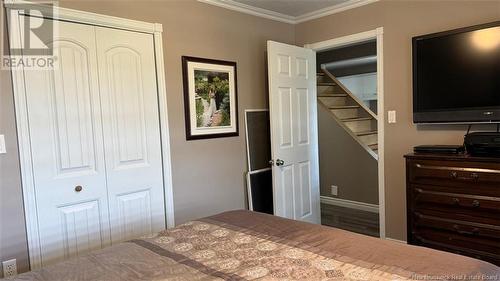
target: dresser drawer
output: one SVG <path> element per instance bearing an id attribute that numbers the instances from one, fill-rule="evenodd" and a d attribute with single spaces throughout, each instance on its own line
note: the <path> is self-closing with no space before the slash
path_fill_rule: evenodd
<path id="1" fill-rule="evenodd" d="M 439 250 L 445 251 L 470 257 L 486 261 L 494 264 L 500 267 L 500 253 L 498 252 L 484 251 L 478 250 L 470 246 L 458 246 L 452 243 L 445 242 L 439 241 L 443 239 L 433 239 L 434 237 L 425 234 L 421 235 L 420 233 L 413 233 L 413 240 L 411 244 L 416 245 L 423 246 Z"/>
<path id="2" fill-rule="evenodd" d="M 426 215 L 418 212 L 413 213 L 414 219 L 414 226 L 418 229 L 423 229 L 427 228 L 437 230 L 446 231 L 458 235 L 488 239 L 495 241 L 496 244 L 500 245 L 500 226 L 496 225 L 492 225 L 473 222 L 464 221 L 449 219 L 438 217 Z"/>
<path id="3" fill-rule="evenodd" d="M 412 185 L 411 187 L 413 208 L 416 212 L 420 209 L 438 209 L 454 213 L 467 214 L 473 216 L 488 217 L 500 219 L 500 197 L 495 197 L 455 193 L 438 191 L 432 186 Z"/>
<path id="4" fill-rule="evenodd" d="M 479 253 L 486 254 L 492 254 L 500 258 L 500 245 L 499 240 L 487 239 L 480 237 L 475 237 L 467 235 L 463 235 L 435 230 L 426 228 L 415 228 L 414 231 L 414 237 L 423 241 L 430 241 L 438 243 L 445 245 L 449 247 L 455 247 L 467 249 L 473 249 Z"/>
<path id="5" fill-rule="evenodd" d="M 411 160 L 413 161 L 409 161 L 409 180 L 411 183 L 424 184 L 439 185 L 457 187 L 463 187 L 470 188 L 476 186 L 494 186 L 500 190 L 500 164 L 495 164 L 493 168 L 491 164 L 487 165 L 483 163 L 463 163 L 448 161 Z"/>

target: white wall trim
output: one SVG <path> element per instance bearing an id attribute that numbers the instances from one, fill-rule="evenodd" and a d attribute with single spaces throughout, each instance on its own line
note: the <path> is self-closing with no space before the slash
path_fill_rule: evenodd
<path id="1" fill-rule="evenodd" d="M 31 269 L 35 269 L 41 267 L 41 252 L 38 227 L 38 218 L 36 210 L 36 201 L 33 174 L 31 153 L 30 134 L 29 135 L 27 104 L 25 93 L 26 92 L 24 80 L 24 74 L 22 68 L 18 67 L 11 69 L 13 84 L 15 110 L 19 155 L 22 189 L 25 214 L 25 220 L 27 236 L 29 258 Z M 10 22 L 13 24 L 11 32 L 12 32 L 11 39 L 17 41 L 16 45 L 21 46 L 19 32 L 19 17 L 12 17 Z"/>
<path id="2" fill-rule="evenodd" d="M 380 238 L 386 238 L 386 219 L 385 196 L 385 136 L 384 138 L 385 126 L 384 89 L 384 80 L 383 33 L 383 26 L 375 29 L 350 35 L 305 45 L 304 47 L 319 51 L 340 47 L 347 46 L 366 41 L 372 40 L 376 40 L 377 48 L 377 93 L 378 97 L 377 101 L 378 115 L 377 121 L 378 133 L 378 176 L 379 216 Z"/>
<path id="3" fill-rule="evenodd" d="M 338 4 L 312 12 L 308 13 L 295 17 L 295 24 L 304 22 L 319 18 L 352 9 L 373 3 L 374 3 L 380 0 L 349 0 L 349 1 Z"/>
<path id="4" fill-rule="evenodd" d="M 162 28 L 156 28 L 154 34 L 155 57 L 159 104 L 160 122 L 162 149 L 164 188 L 165 203 L 166 225 L 169 228 L 175 226 L 173 189 L 171 163 L 171 152 L 169 128 L 168 117 L 167 97 L 164 62 L 162 38 Z M 161 26 L 161 24 L 154 24 Z"/>
<path id="5" fill-rule="evenodd" d="M 168 227 L 175 226 L 171 164 L 171 160 L 166 91 L 162 39 L 162 25 L 157 23 L 147 23 L 103 15 L 56 7 L 53 14 L 55 19 L 132 31 L 148 33 L 154 35 L 155 55 L 155 60 L 157 75 L 158 90 L 163 164 L 166 222 Z M 31 158 L 30 134 L 29 133 L 25 81 L 22 67 L 12 68 L 12 73 L 15 107 L 16 122 L 18 139 L 22 186 L 30 264 L 31 270 L 41 268 L 41 253 L 36 205 L 35 191 Z M 15 17 L 11 19 L 13 24 L 12 29 L 13 33 L 19 34 L 19 20 L 20 12 Z M 22 2 L 11 0 L 5 3 L 5 8 L 14 7 L 10 4 L 17 4 Z M 21 3 L 29 5 L 35 5 L 37 9 L 47 9 L 47 6 L 25 2 Z M 19 36 L 13 35 L 13 39 L 20 40 Z"/>
<path id="6" fill-rule="evenodd" d="M 407 244 L 407 241 L 400 240 L 386 237 L 385 240 L 386 240 L 398 243 Z"/>
<path id="7" fill-rule="evenodd" d="M 380 0 L 350 0 L 346 2 L 338 4 L 298 16 L 292 16 L 269 10 L 245 4 L 231 0 L 197 0 L 200 2 L 220 7 L 239 12 L 273 20 L 290 24 L 296 24 L 319 18 L 366 5 L 379 1 Z"/>
<path id="8" fill-rule="evenodd" d="M 345 47 L 345 46 L 354 45 L 363 42 L 371 40 L 376 40 L 378 35 L 383 33 L 383 28 L 378 28 L 373 30 L 362 32 L 341 37 L 331 39 L 310 44 L 306 44 L 304 47 L 312 49 L 318 52 L 334 48 Z"/>
<path id="9" fill-rule="evenodd" d="M 373 213 L 379 213 L 379 205 L 361 202 L 344 199 L 326 196 L 320 196 L 320 199 L 321 203 L 331 205 L 354 209 L 365 211 Z"/>
<path id="10" fill-rule="evenodd" d="M 261 8 L 248 5 L 234 1 L 230 0 L 197 0 L 200 2 L 216 6 L 243 13 L 255 16 L 273 20 L 290 24 L 295 24 L 295 17 L 286 15 L 284 14 Z"/>
<path id="11" fill-rule="evenodd" d="M 384 55 L 383 40 L 383 27 L 376 28 L 377 60 L 377 111 L 379 112 L 377 121 L 378 135 L 378 171 L 379 191 L 378 195 L 379 199 L 380 213 L 379 219 L 380 223 L 380 238 L 386 238 L 386 221 L 385 188 L 385 111 L 384 102 L 385 98 L 384 87 L 384 60 L 383 53 Z"/>

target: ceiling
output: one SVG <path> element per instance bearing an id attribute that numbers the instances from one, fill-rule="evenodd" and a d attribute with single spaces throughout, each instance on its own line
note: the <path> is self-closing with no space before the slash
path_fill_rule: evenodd
<path id="1" fill-rule="evenodd" d="M 233 0 L 236 2 L 242 3 L 247 5 L 264 9 L 290 16 L 295 17 L 301 16 L 313 12 L 326 8 L 341 4 L 350 0 Z"/>
<path id="2" fill-rule="evenodd" d="M 236 11 L 283 22 L 294 24 L 333 14 L 379 1 L 380 0 L 198 0 L 198 1 Z"/>

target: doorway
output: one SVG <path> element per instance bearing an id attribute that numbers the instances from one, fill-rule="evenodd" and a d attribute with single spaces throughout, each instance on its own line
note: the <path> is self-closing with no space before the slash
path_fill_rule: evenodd
<path id="1" fill-rule="evenodd" d="M 320 171 L 321 217 L 323 224 L 385 239 L 384 172 L 384 158 L 383 69 L 383 29 L 379 28 L 374 30 L 307 45 L 305 47 L 316 51 L 317 57 L 318 138 Z"/>

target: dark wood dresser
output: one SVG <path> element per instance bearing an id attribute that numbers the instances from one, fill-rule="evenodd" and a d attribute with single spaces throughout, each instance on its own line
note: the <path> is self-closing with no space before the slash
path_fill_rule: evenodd
<path id="1" fill-rule="evenodd" d="M 410 154 L 405 156 L 407 173 L 407 211 L 408 243 L 456 253 L 484 260 L 500 266 L 500 158 L 475 157 L 464 155 L 448 155 Z"/>

